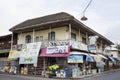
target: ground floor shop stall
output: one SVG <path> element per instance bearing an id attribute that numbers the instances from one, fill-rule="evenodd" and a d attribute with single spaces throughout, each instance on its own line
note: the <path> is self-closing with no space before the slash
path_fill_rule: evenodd
<path id="1" fill-rule="evenodd" d="M 107 56 L 109 60 L 109 68 L 111 69 L 115 69 L 120 68 L 120 60 L 119 60 L 116 58 L 112 56 Z"/>
<path id="2" fill-rule="evenodd" d="M 18 61 L 16 60 L 11 60 L 7 58 L 0 58 L 0 72 L 5 73 L 12 73 L 16 74 L 18 63 Z"/>
<path id="3" fill-rule="evenodd" d="M 102 58 L 105 63 L 104 67 L 106 65 L 106 61 L 108 61 L 108 59 L 103 55 L 93 54 L 85 52 L 77 51 L 70 51 L 70 47 L 68 46 L 57 46 L 44 48 L 40 49 L 41 43 L 31 43 L 27 44 L 22 45 L 22 47 L 21 51 L 11 50 L 10 53 L 8 53 L 6 57 L 0 58 L 1 59 L 0 62 L 2 65 L 6 65 L 8 67 L 5 67 L 6 71 L 10 73 L 15 71 L 15 68 L 17 71 L 15 72 L 21 74 L 25 75 L 29 74 L 36 75 L 41 75 L 47 77 L 62 77 L 66 78 L 71 77 L 75 77 L 73 78 L 79 77 L 83 75 L 92 74 L 98 71 L 97 70 L 96 64 L 101 61 Z"/>
<path id="4" fill-rule="evenodd" d="M 80 52 L 72 51 L 74 52 L 70 52 L 70 56 L 68 58 L 68 63 L 72 65 L 72 67 L 74 67 L 74 69 L 72 69 L 72 70 L 74 74 L 73 73 L 72 77 L 79 77 L 79 76 L 91 74 L 100 73 L 104 71 L 109 69 L 109 58 L 108 60 L 107 56 L 104 55 L 99 53 L 90 53 Z"/>
<path id="5" fill-rule="evenodd" d="M 92 56 L 89 55 L 89 53 L 79 52 L 71 52 L 69 57 L 68 58 L 68 62 L 70 65 L 71 68 L 72 66 L 72 77 L 78 77 L 89 74 L 92 74 L 92 69 L 95 69 L 95 62 Z"/>
<path id="6" fill-rule="evenodd" d="M 41 57 L 45 57 L 45 61 L 46 65 L 44 67 L 44 74 L 47 78 L 48 76 L 51 77 L 67 77 L 65 78 L 70 77 L 81 77 L 79 76 L 84 75 L 91 74 L 92 73 L 92 69 L 96 68 L 95 67 L 95 62 L 93 58 L 88 53 L 78 52 L 71 52 L 67 51 L 69 52 L 65 54 L 63 53 L 49 53 L 48 55 L 47 51 L 47 47 L 46 49 L 42 49 L 42 51 L 40 55 Z"/>
<path id="7" fill-rule="evenodd" d="M 39 43 L 31 43 L 25 44 L 15 45 L 15 48 L 12 48 L 8 54 L 7 58 L 9 61 L 9 66 L 10 64 L 9 69 L 7 66 L 9 73 L 12 73 L 14 69 L 18 70 L 16 71 L 16 75 L 17 73 L 20 74 L 28 74 L 29 72 L 27 71 L 33 69 L 35 67 L 36 69 L 37 65 L 38 57 L 41 45 L 41 42 L 37 42 Z M 36 72 L 34 70 L 33 72 L 31 71 L 32 74 Z M 31 67 L 32 65 L 32 68 Z"/>
<path id="8" fill-rule="evenodd" d="M 70 47 L 66 46 L 54 46 L 56 47 L 51 47 L 43 48 L 41 52 L 40 56 L 45 58 L 45 60 L 46 66 L 44 63 L 44 74 L 42 74 L 46 77 L 66 77 L 69 75 L 66 74 L 66 70 L 68 69 L 66 69 L 68 65 L 67 62 L 67 58 L 70 54 Z"/>
<path id="9" fill-rule="evenodd" d="M 7 50 L 7 52 L 3 53 L 0 54 L 0 72 L 5 73 L 12 73 L 16 74 L 17 72 L 18 63 L 18 59 L 13 58 L 9 58 L 10 50 Z"/>
<path id="10" fill-rule="evenodd" d="M 20 52 L 19 62 L 20 68 L 20 73 L 23 74 L 36 74 L 37 72 L 36 67 L 37 69 L 39 57 L 39 53 L 41 45 L 41 42 L 34 42 L 36 43 L 32 43 L 24 44 L 23 43 L 22 48 Z"/>

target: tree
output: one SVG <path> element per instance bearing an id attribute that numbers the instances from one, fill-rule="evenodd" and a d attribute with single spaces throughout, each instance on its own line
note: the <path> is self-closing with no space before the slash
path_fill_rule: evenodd
<path id="1" fill-rule="evenodd" d="M 118 44 L 114 47 L 119 50 L 120 50 L 120 44 Z"/>

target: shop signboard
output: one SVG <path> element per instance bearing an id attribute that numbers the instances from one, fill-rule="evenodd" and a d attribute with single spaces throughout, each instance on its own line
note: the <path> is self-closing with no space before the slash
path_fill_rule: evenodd
<path id="1" fill-rule="evenodd" d="M 72 47 L 78 49 L 87 51 L 87 45 L 81 42 L 75 41 L 72 42 Z"/>
<path id="2" fill-rule="evenodd" d="M 13 58 L 17 58 L 21 55 L 20 54 L 17 50 L 11 50 L 9 53 L 9 54 L 8 58 L 12 58 L 13 60 Z"/>
<path id="3" fill-rule="evenodd" d="M 89 51 L 94 50 L 96 50 L 96 45 L 89 45 L 88 48 Z"/>
<path id="4" fill-rule="evenodd" d="M 47 54 L 64 54 L 68 53 L 68 46 L 54 46 L 52 47 L 47 47 L 46 55 Z"/>
<path id="5" fill-rule="evenodd" d="M 83 63 L 83 55 L 79 54 L 72 54 L 66 59 L 68 59 L 68 63 Z"/>
<path id="6" fill-rule="evenodd" d="M 70 55 L 70 47 L 68 46 L 55 46 L 57 47 L 52 47 L 42 48 L 42 50 L 40 56 L 49 57 L 66 57 Z"/>
<path id="7" fill-rule="evenodd" d="M 37 63 L 38 56 L 41 45 L 41 42 L 35 42 L 37 43 L 33 43 L 23 44 L 22 46 L 22 50 L 20 56 L 19 64 L 33 64 Z"/>

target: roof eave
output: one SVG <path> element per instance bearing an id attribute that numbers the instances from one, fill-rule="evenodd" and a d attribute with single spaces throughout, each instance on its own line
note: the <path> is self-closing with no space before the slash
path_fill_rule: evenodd
<path id="1" fill-rule="evenodd" d="M 100 34 L 88 27 L 78 20 L 74 18 L 73 20 L 84 27 L 84 28 L 88 30 L 92 33 L 100 37 L 108 42 L 109 42 L 110 46 L 111 45 L 115 44 Z"/>

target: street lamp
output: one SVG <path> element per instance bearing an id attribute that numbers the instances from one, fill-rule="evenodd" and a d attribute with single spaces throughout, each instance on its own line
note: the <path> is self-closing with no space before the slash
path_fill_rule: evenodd
<path id="1" fill-rule="evenodd" d="M 86 17 L 85 18 L 85 13 L 87 9 L 90 5 L 92 1 L 92 0 L 89 1 L 89 2 L 83 11 L 83 17 L 80 18 L 82 19 L 80 20 L 85 21 L 89 19 Z"/>

